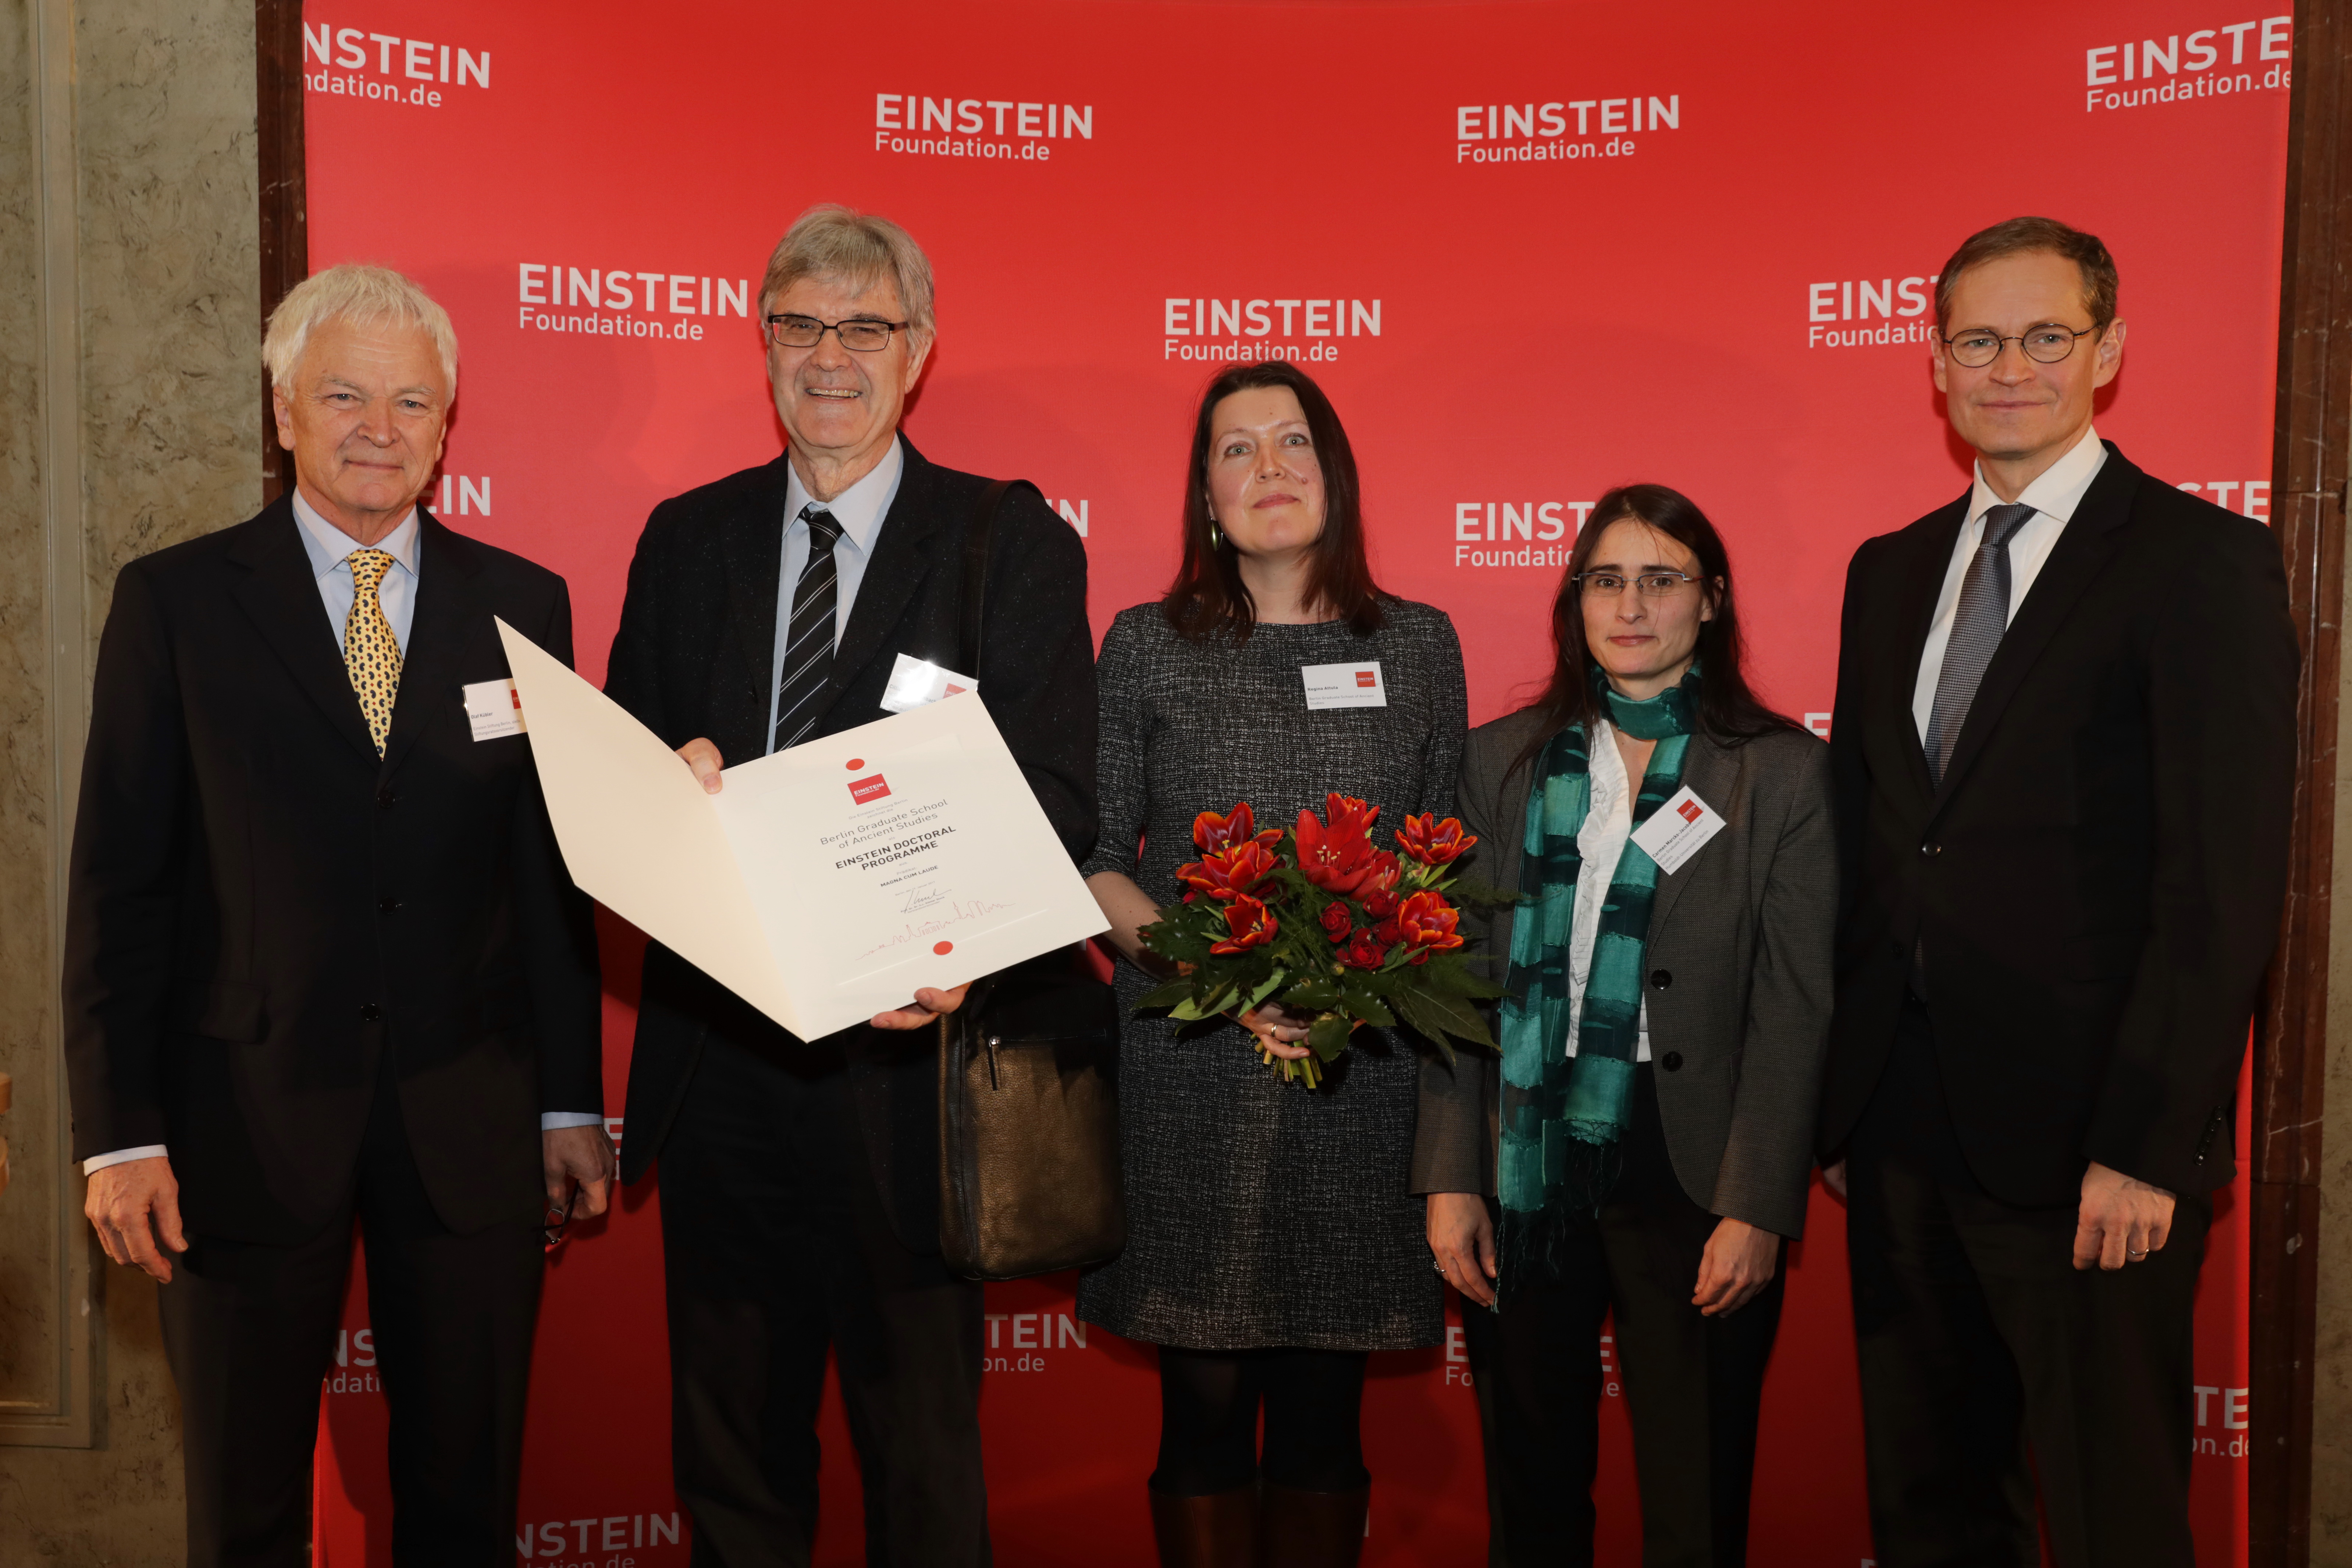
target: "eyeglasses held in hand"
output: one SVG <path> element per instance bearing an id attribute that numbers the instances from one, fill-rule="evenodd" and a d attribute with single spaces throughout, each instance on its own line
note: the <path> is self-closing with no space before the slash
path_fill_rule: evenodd
<path id="1" fill-rule="evenodd" d="M 845 348 L 861 352 L 877 352 L 887 347 L 894 332 L 908 327 L 907 321 L 894 322 L 870 318 L 856 318 L 829 323 L 813 317 L 796 314 L 770 314 L 763 319 L 774 343 L 781 347 L 807 349 L 818 345 L 825 332 L 833 330 Z"/>
<path id="2" fill-rule="evenodd" d="M 1629 580 L 1636 584 L 1642 598 L 1654 600 L 1673 597 L 1685 586 L 1698 580 L 1687 574 L 1673 571 L 1642 573 L 1633 578 L 1612 572 L 1589 572 L 1579 574 L 1575 579 L 1587 597 L 1614 598 L 1621 595 Z"/>
<path id="3" fill-rule="evenodd" d="M 545 1249 L 551 1251 L 563 1241 L 573 1200 L 569 1197 L 562 1207 L 547 1207 L 542 1228 Z"/>
<path id="4" fill-rule="evenodd" d="M 1947 351 L 1957 363 L 1969 368 L 1982 368 L 1992 364 L 2000 356 L 2006 342 L 2019 342 L 2028 357 L 2040 363 L 2056 364 L 2069 358 L 2079 338 L 2096 334 L 2098 328 L 2074 330 L 2053 323 L 2035 326 L 2021 335 L 2003 336 L 1984 329 L 1965 329 L 1943 340 Z"/>

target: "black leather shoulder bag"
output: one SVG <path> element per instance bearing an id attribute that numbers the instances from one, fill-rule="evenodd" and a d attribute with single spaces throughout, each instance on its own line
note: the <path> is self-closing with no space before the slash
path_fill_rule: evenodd
<path id="1" fill-rule="evenodd" d="M 1096 977 L 1084 943 L 1054 951 L 972 983 L 962 1008 L 940 1019 L 940 1248 L 948 1267 L 970 1279 L 1009 1280 L 1106 1261 L 1122 1249 L 1125 1228 L 1117 1121 L 1118 1006 L 1111 986 Z M 998 511 L 1017 481 L 997 480 L 986 487 L 967 535 L 962 567 L 961 670 L 979 679 L 989 549 Z"/>

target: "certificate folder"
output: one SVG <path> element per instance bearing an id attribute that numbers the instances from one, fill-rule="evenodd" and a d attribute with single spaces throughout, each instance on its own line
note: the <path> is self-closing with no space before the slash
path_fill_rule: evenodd
<path id="1" fill-rule="evenodd" d="M 910 1003 L 918 987 L 951 988 L 1108 928 L 977 694 L 969 692 L 724 769 L 722 792 L 709 795 L 671 748 L 602 693 L 502 621 L 499 624 L 553 828 L 570 873 L 582 889 L 801 1038 L 816 1039 Z"/>

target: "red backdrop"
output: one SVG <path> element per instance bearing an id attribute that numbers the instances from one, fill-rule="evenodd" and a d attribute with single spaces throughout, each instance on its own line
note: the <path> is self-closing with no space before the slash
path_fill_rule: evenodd
<path id="1" fill-rule="evenodd" d="M 904 222 L 938 267 L 940 340 L 908 429 L 950 465 L 1035 479 L 1087 538 L 1096 626 L 1168 579 L 1192 398 L 1213 365 L 1275 352 L 1301 359 L 1333 393 L 1362 459 L 1376 568 L 1387 587 L 1446 609 L 1464 638 L 1475 721 L 1506 713 L 1545 668 L 1544 608 L 1582 512 L 1612 483 L 1655 478 L 1692 493 L 1730 537 L 1766 695 L 1826 729 L 1841 577 L 1853 547 L 1952 497 L 1968 476 L 1930 387 L 1924 336 L 1932 274 L 1967 232 L 2017 212 L 2050 213 L 2102 234 L 2121 261 L 2130 349 L 2098 422 L 2138 463 L 2238 510 L 2266 517 L 2289 22 L 2200 0 L 1986 1 L 1958 16 L 1865 4 L 1227 5 L 1047 0 L 841 5 L 320 0 L 306 21 L 312 265 L 374 259 L 411 272 L 451 308 L 464 343 L 462 388 L 436 502 L 446 521 L 564 572 L 575 599 L 583 672 L 600 679 L 635 538 L 654 502 L 778 452 L 750 294 L 775 237 L 811 202 L 842 200 Z M 669 1485 L 658 1221 L 648 1183 L 556 1254 L 541 1321 L 517 1546 L 519 1564 L 683 1565 L 689 1530 Z M 1150 1351 L 1075 1322 L 1067 1277 L 992 1288 L 986 1421 L 994 1540 L 1008 1565 L 1144 1561 L 1156 1396 Z M 1767 1391 L 1753 1534 L 1759 1565 L 1870 1563 L 1840 1207 L 1816 1194 Z M 1477 1427 L 1457 1338 L 1444 1350 L 1376 1357 L 1366 1411 L 1372 1564 L 1484 1562 Z M 2243 1195 L 2223 1193 L 2200 1301 L 2196 1511 L 2208 1562 L 2242 1563 L 2246 1392 Z M 318 1498 L 320 1563 L 388 1562 L 383 1428 L 362 1272 L 355 1271 L 343 1356 L 325 1395 Z M 607 921 L 607 1106 L 623 1104 L 639 939 Z M 846 1431 L 829 1406 L 821 1563 L 863 1561 Z M 1600 1484 L 1603 1563 L 1638 1560 L 1625 1423 L 1613 1403 Z"/>

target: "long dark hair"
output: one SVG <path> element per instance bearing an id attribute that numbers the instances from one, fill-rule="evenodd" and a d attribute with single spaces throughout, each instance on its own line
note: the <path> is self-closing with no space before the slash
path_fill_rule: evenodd
<path id="1" fill-rule="evenodd" d="M 1302 408 L 1323 480 L 1325 505 L 1324 528 L 1310 550 L 1305 602 L 1323 606 L 1361 636 L 1384 625 L 1383 594 L 1373 582 L 1365 553 L 1358 472 L 1347 434 L 1328 397 L 1311 378 L 1289 361 L 1274 360 L 1234 366 L 1214 376 L 1202 392 L 1186 473 L 1182 512 L 1183 552 L 1177 576 L 1160 601 L 1164 617 L 1181 633 L 1196 641 L 1219 632 L 1244 642 L 1255 624 L 1255 601 L 1240 576 L 1237 549 L 1216 530 L 1206 490 L 1214 411 L 1223 400 L 1239 391 L 1276 388 L 1290 389 Z"/>
<path id="2" fill-rule="evenodd" d="M 1579 534 L 1552 606 L 1551 623 L 1555 659 L 1548 686 L 1533 708 L 1545 718 L 1537 737 L 1514 766 L 1531 764 L 1552 737 L 1570 726 L 1605 716 L 1595 682 L 1606 678 L 1587 643 L 1579 580 L 1609 525 L 1621 520 L 1634 520 L 1685 547 L 1693 553 L 1713 615 L 1700 625 L 1695 654 L 1700 669 L 1695 716 L 1700 731 L 1717 745 L 1731 747 L 1775 731 L 1801 729 L 1796 722 L 1769 709 L 1755 696 L 1746 678 L 1744 648 L 1727 551 L 1716 527 L 1688 497 L 1660 484 L 1634 484 L 1613 488 L 1600 498 Z"/>

